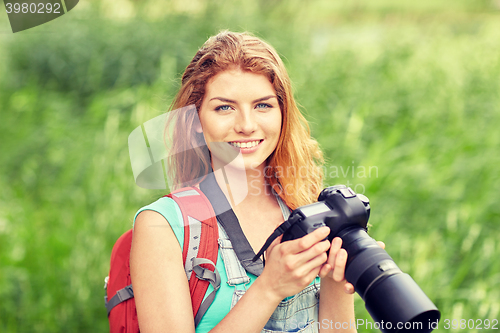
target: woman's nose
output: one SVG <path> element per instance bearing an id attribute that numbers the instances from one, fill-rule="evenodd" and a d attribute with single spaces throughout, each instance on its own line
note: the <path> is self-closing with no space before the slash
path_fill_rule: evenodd
<path id="1" fill-rule="evenodd" d="M 254 114 L 253 114 L 252 110 L 241 110 L 243 111 L 239 111 L 237 116 L 235 120 L 235 131 L 239 133 L 246 134 L 250 134 L 256 131 L 258 126 L 258 124 Z"/>

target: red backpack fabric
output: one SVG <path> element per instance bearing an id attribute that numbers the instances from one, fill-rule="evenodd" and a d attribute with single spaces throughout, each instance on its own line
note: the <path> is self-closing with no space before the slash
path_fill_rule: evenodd
<path id="1" fill-rule="evenodd" d="M 189 283 L 194 318 L 197 325 L 213 300 L 220 284 L 220 278 L 215 267 L 218 253 L 218 231 L 217 220 L 211 204 L 204 194 L 197 187 L 187 187 L 166 195 L 176 201 L 182 213 L 184 225 L 183 259 L 186 273 Z M 139 333 L 139 328 L 130 274 L 130 253 L 133 231 L 129 230 L 118 239 L 112 250 L 109 276 L 105 280 L 105 287 L 106 291 L 105 304 L 107 309 L 111 333 Z M 206 291 L 211 283 L 215 290 L 203 301 Z"/>

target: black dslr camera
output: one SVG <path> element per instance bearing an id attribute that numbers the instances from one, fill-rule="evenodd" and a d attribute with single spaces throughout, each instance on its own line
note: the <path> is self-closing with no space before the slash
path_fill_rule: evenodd
<path id="1" fill-rule="evenodd" d="M 318 197 L 318 202 L 295 209 L 291 214 L 288 220 L 278 227 L 254 259 L 259 257 L 275 238 L 283 233 L 282 242 L 299 238 L 323 226 L 328 226 L 331 230 L 328 238 L 331 242 L 336 237 L 340 237 L 342 241 L 342 247 L 348 252 L 348 258 L 345 273 L 346 280 L 354 286 L 356 292 L 361 296 L 370 315 L 384 333 L 395 332 L 415 332 L 428 333 L 437 327 L 437 322 L 440 318 L 440 313 L 436 307 L 409 275 L 402 272 L 385 250 L 380 247 L 367 233 L 367 224 L 370 213 L 370 207 L 368 198 L 343 185 L 338 185 L 324 189 Z"/>

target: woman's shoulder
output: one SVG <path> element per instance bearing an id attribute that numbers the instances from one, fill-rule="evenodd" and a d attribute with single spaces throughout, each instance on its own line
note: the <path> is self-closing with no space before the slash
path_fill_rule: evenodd
<path id="1" fill-rule="evenodd" d="M 143 223 L 143 220 L 148 220 L 159 227 L 164 224 L 165 220 L 172 229 L 181 246 L 184 238 L 184 230 L 182 214 L 179 207 L 175 201 L 168 197 L 162 197 L 157 200 L 139 209 L 134 217 L 134 229 L 137 223 Z"/>
<path id="2" fill-rule="evenodd" d="M 163 215 L 168 215 L 169 218 L 172 214 L 175 218 L 175 216 L 178 211 L 180 214 L 180 209 L 175 201 L 169 197 L 164 196 L 149 204 L 140 208 L 135 214 L 134 221 L 140 213 L 147 210 L 151 211 L 155 211 Z M 165 216 L 167 220 L 169 219 Z"/>

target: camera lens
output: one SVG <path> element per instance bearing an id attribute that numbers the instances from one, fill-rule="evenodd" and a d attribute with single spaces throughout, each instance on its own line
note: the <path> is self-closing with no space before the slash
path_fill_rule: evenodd
<path id="1" fill-rule="evenodd" d="M 361 227 L 351 227 L 343 230 L 338 234 L 343 240 L 343 247 L 348 253 L 345 275 L 348 282 L 352 283 L 356 291 L 362 298 L 368 311 L 374 320 L 378 323 L 382 332 L 412 332 L 427 333 L 433 331 L 431 324 L 440 319 L 440 313 L 432 302 L 409 275 L 402 272 L 385 250 L 380 247 Z"/>

